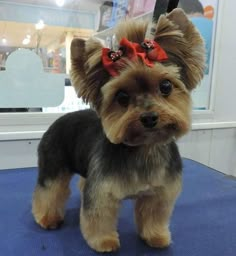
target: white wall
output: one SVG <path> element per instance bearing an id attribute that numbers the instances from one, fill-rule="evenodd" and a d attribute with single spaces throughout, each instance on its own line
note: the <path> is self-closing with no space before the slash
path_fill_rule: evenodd
<path id="1" fill-rule="evenodd" d="M 18 141 L 12 140 L 14 141 L 0 141 L 0 170 L 16 168 L 33 167 L 37 166 L 37 148 L 39 141 L 40 140 L 16 140 Z"/>
<path id="2" fill-rule="evenodd" d="M 195 130 L 191 132 L 180 140 L 178 143 L 181 155 L 184 157 L 192 159 L 208 166 L 229 175 L 232 175 L 236 176 L 236 128 L 228 128 L 226 129 L 219 129 L 199 130 Z"/>
<path id="3" fill-rule="evenodd" d="M 219 129 L 197 130 L 192 131 L 178 142 L 180 152 L 183 157 L 189 158 L 211 167 L 226 174 L 236 176 L 236 128 L 231 128 L 227 129 Z M 0 141 L 0 170 L 3 169 L 27 167 L 37 166 L 37 147 L 40 139 L 34 140 L 28 140 L 24 140 Z"/>

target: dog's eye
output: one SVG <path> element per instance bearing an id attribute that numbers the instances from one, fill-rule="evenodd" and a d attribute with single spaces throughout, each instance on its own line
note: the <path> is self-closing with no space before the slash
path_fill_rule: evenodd
<path id="1" fill-rule="evenodd" d="M 160 91 L 163 96 L 169 96 L 172 91 L 173 86 L 172 83 L 168 80 L 164 80 L 162 81 L 161 81 L 159 85 L 159 89 Z"/>
<path id="2" fill-rule="evenodd" d="M 126 107 L 129 105 L 130 97 L 125 91 L 121 91 L 117 92 L 115 99 L 116 99 L 116 100 L 121 106 Z"/>

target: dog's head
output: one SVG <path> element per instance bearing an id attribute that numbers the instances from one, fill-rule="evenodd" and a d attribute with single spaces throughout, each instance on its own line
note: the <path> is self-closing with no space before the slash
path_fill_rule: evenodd
<path id="1" fill-rule="evenodd" d="M 153 41 L 145 41 L 145 35 L 148 23 L 133 21 L 127 21 L 116 28 L 116 37 L 121 46 L 117 52 L 108 51 L 98 40 L 92 38 L 86 41 L 79 39 L 74 39 L 71 46 L 71 59 L 72 63 L 71 72 L 72 83 L 80 97 L 95 108 L 101 120 L 105 134 L 110 141 L 116 144 L 123 143 L 133 146 L 154 143 L 164 143 L 175 137 L 179 137 L 189 131 L 191 120 L 191 102 L 190 93 L 197 85 L 203 76 L 205 59 L 204 44 L 200 35 L 181 9 L 176 9 L 169 14 L 161 16 L 156 27 L 156 33 Z"/>

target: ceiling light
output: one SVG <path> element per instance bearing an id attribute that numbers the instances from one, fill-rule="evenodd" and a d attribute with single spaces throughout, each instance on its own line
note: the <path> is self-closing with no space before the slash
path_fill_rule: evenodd
<path id="1" fill-rule="evenodd" d="M 65 0 L 56 0 L 56 4 L 60 7 L 64 6 L 65 2 Z"/>
<path id="2" fill-rule="evenodd" d="M 7 40 L 4 36 L 2 39 L 2 43 L 5 44 L 7 43 Z"/>
<path id="3" fill-rule="evenodd" d="M 39 20 L 39 22 L 35 24 L 35 26 L 36 30 L 42 30 L 45 26 L 44 21 L 43 20 Z"/>
<path id="4" fill-rule="evenodd" d="M 27 34 L 29 35 L 25 35 L 27 36 L 23 39 L 22 44 L 24 45 L 28 45 L 30 43 L 31 39 L 31 35 Z"/>
<path id="5" fill-rule="evenodd" d="M 22 42 L 23 45 L 28 45 L 30 43 L 30 39 L 28 38 L 24 38 Z"/>

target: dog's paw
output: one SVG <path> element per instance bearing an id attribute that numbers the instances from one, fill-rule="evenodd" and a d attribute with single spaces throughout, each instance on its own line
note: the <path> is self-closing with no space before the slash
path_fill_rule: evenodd
<path id="1" fill-rule="evenodd" d="M 110 252 L 117 251 L 120 247 L 120 243 L 119 239 L 118 234 L 117 232 L 113 232 L 112 234 L 98 237 L 95 237 L 89 241 L 87 241 L 91 248 L 98 252 Z"/>
<path id="2" fill-rule="evenodd" d="M 171 242 L 171 235 L 169 231 L 167 229 L 167 231 L 160 233 L 158 233 L 152 236 L 148 237 L 142 237 L 142 238 L 149 246 L 157 248 L 165 248 L 169 246 Z"/>
<path id="3" fill-rule="evenodd" d="M 47 229 L 56 229 L 60 227 L 63 223 L 64 221 L 63 217 L 58 214 L 54 215 L 46 215 L 39 219 L 36 219 L 36 221 L 42 228 Z"/>

